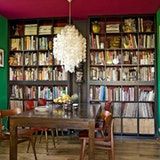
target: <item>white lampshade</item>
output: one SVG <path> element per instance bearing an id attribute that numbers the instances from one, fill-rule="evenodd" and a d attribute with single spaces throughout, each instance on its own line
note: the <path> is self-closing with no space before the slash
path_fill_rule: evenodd
<path id="1" fill-rule="evenodd" d="M 74 25 L 67 25 L 61 30 L 60 35 L 59 33 L 55 39 L 54 37 L 54 50 L 53 48 L 54 57 L 61 62 L 61 65 L 64 65 L 65 72 L 66 71 L 72 72 L 71 73 L 75 71 L 75 68 L 80 62 L 85 61 L 86 57 L 86 40 L 82 35 L 75 27 Z"/>

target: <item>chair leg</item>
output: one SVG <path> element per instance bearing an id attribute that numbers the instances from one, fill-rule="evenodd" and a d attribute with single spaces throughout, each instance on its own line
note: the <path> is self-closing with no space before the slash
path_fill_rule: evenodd
<path id="1" fill-rule="evenodd" d="M 35 160 L 39 160 L 37 158 L 35 147 L 35 140 L 34 142 L 33 137 L 31 137 L 30 140 L 30 142 L 32 146 L 35 159 Z"/>
<path id="2" fill-rule="evenodd" d="M 46 142 L 46 149 L 48 155 L 48 134 L 47 130 L 45 130 L 45 134 Z"/>
<path id="3" fill-rule="evenodd" d="M 37 138 L 38 134 L 38 131 L 36 131 L 35 134 L 34 146 L 36 143 Z M 30 143 L 32 142 L 29 141 L 27 149 L 27 153 L 29 153 Z"/>
<path id="4" fill-rule="evenodd" d="M 114 148 L 111 149 L 112 160 L 115 160 L 115 157 Z"/>
<path id="5" fill-rule="evenodd" d="M 110 149 L 108 151 L 107 149 L 108 159 L 111 160 L 115 160 L 114 151 L 115 150 Z"/>
<path id="6" fill-rule="evenodd" d="M 54 148 L 56 148 L 55 140 L 54 131 L 55 130 L 51 129 L 52 140 L 53 142 Z"/>
<path id="7" fill-rule="evenodd" d="M 58 145 L 59 143 L 59 138 L 58 129 L 56 128 L 55 130 L 56 134 L 56 139 Z"/>
<path id="8" fill-rule="evenodd" d="M 56 136 L 58 137 L 59 136 L 57 127 L 55 130 L 56 130 Z"/>
<path id="9" fill-rule="evenodd" d="M 39 143 L 41 143 L 42 135 L 43 137 L 43 129 L 41 132 Z"/>
<path id="10" fill-rule="evenodd" d="M 112 160 L 111 154 L 111 150 L 107 150 L 108 158 L 108 160 Z"/>
<path id="11" fill-rule="evenodd" d="M 83 139 L 81 143 L 82 143 L 81 146 L 80 160 L 84 160 L 85 152 L 86 143 L 86 139 Z"/>
<path id="12" fill-rule="evenodd" d="M 29 153 L 30 144 L 31 142 L 30 141 L 28 142 L 27 153 Z"/>

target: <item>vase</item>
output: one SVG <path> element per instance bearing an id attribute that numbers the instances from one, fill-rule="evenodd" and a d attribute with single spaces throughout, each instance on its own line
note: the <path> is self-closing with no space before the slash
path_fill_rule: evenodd
<path id="1" fill-rule="evenodd" d="M 100 31 L 100 24 L 96 21 L 92 23 L 92 29 L 93 33 L 99 33 Z"/>

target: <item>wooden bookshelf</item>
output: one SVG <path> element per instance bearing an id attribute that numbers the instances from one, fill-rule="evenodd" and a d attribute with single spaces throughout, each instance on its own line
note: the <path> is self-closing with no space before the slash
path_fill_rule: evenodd
<path id="1" fill-rule="evenodd" d="M 53 101 L 53 99 L 58 97 L 65 93 L 70 95 L 70 75 L 64 71 L 64 68 L 60 64 L 54 57 L 53 49 L 54 45 L 54 39 L 57 35 L 59 33 L 60 29 L 64 27 L 68 20 L 67 18 L 50 18 L 46 19 L 35 19 L 13 20 L 9 21 L 10 41 L 9 64 L 9 86 L 10 90 L 9 94 L 10 102 L 10 107 L 13 108 L 18 106 L 24 110 L 24 105 L 25 101 L 30 99 L 34 100 L 36 106 L 37 104 L 38 98 L 45 98 L 49 104 Z"/>
<path id="2" fill-rule="evenodd" d="M 155 44 L 155 19 L 154 15 L 124 15 L 120 16 L 95 16 L 89 17 L 89 31 L 87 64 L 88 70 L 88 81 L 87 85 L 88 95 L 88 103 L 103 103 L 106 101 L 112 101 L 113 108 L 112 109 L 115 120 L 115 134 L 126 135 L 134 135 L 138 136 L 145 135 L 155 135 L 155 113 L 156 109 L 155 98 L 156 91 L 155 80 L 155 59 L 156 55 Z M 97 30 L 95 30 L 94 24 L 98 25 Z"/>

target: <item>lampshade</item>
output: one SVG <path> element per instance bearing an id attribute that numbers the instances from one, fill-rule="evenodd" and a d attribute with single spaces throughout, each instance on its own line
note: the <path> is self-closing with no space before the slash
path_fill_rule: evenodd
<path id="1" fill-rule="evenodd" d="M 74 25 L 69 24 L 64 27 L 54 40 L 54 47 L 53 51 L 54 55 L 55 58 L 60 61 L 61 65 L 65 65 L 64 66 L 65 71 L 68 71 L 72 73 L 75 71 L 75 68 L 80 62 L 85 61 L 86 57 L 86 40 L 82 35 L 76 28 Z M 71 3 L 71 0 L 68 0 L 69 4 Z"/>

